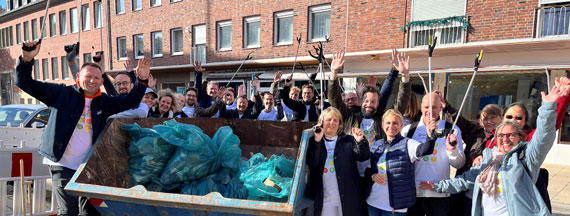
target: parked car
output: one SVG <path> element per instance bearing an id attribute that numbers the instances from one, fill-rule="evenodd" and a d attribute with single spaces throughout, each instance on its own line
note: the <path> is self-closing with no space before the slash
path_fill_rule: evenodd
<path id="1" fill-rule="evenodd" d="M 8 126 L 9 123 L 11 127 L 19 127 L 21 124 L 25 127 L 32 127 L 33 125 L 38 128 L 45 127 L 48 121 L 50 114 L 50 110 L 47 106 L 43 105 L 25 104 L 15 104 L 9 105 L 0 106 L 0 126 Z"/>

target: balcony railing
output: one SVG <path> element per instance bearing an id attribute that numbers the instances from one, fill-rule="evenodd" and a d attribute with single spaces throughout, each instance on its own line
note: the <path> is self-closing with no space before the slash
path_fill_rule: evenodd
<path id="1" fill-rule="evenodd" d="M 558 37 L 569 36 L 570 10 L 570 5 L 565 6 L 551 7 L 546 7 L 539 9 L 539 18 L 537 36 L 540 37 Z"/>
<path id="2" fill-rule="evenodd" d="M 199 44 L 192 47 L 192 63 L 199 61 L 202 63 L 206 63 L 206 45 L 204 44 Z"/>
<path id="3" fill-rule="evenodd" d="M 465 35 L 468 25 L 468 23 L 465 17 L 449 17 L 449 18 L 433 20 L 417 21 L 412 22 L 407 24 L 405 28 L 408 28 L 408 47 L 419 47 L 428 45 L 429 36 L 431 35 L 437 37 L 438 39 L 437 43 L 440 45 L 451 44 L 458 44 L 464 42 Z"/>

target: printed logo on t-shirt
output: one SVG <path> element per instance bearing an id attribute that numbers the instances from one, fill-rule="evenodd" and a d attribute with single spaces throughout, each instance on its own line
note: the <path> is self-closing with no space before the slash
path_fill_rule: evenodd
<path id="1" fill-rule="evenodd" d="M 386 167 L 386 154 L 383 154 L 379 160 L 379 162 L 377 166 L 378 166 L 378 173 L 386 177 L 387 176 Z"/>
<path id="2" fill-rule="evenodd" d="M 86 101 L 83 113 L 79 120 L 78 124 L 76 125 L 76 129 L 80 130 L 91 131 L 92 127 L 92 121 L 90 107 L 91 100 L 86 100 Z"/>
<path id="3" fill-rule="evenodd" d="M 360 128 L 363 130 L 364 136 L 368 141 L 369 145 L 372 145 L 374 142 L 376 132 L 374 129 L 374 120 L 370 119 L 363 119 L 361 123 L 361 124 Z"/>
<path id="4" fill-rule="evenodd" d="M 497 175 L 496 182 L 496 194 L 501 194 L 503 192 L 502 185 L 502 181 L 501 177 L 502 179 L 501 173 L 503 172 L 499 172 Z"/>
<path id="5" fill-rule="evenodd" d="M 433 153 L 431 155 L 427 155 L 420 158 L 416 159 L 416 161 L 433 162 L 434 163 L 438 160 L 437 157 L 438 152 L 437 148 L 439 145 L 439 143 L 437 142 L 435 142 Z"/>
<path id="6" fill-rule="evenodd" d="M 334 173 L 335 173 L 334 160 L 334 155 L 330 154 L 328 156 L 328 160 L 326 162 L 325 167 L 323 173 L 329 173 L 327 172 Z"/>

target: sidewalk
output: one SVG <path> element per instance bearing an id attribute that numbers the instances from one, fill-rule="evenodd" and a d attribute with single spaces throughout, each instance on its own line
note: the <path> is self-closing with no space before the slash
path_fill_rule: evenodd
<path id="1" fill-rule="evenodd" d="M 549 182 L 548 189 L 553 209 L 553 215 L 562 216 L 570 216 L 570 166 L 559 165 L 549 164 L 543 164 L 542 167 L 548 169 L 549 173 Z"/>

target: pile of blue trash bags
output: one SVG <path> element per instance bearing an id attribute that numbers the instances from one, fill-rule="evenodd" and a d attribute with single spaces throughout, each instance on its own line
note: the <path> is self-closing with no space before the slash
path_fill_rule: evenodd
<path id="1" fill-rule="evenodd" d="M 268 159 L 259 152 L 246 161 L 242 161 L 241 156 L 240 141 L 229 126 L 220 127 L 212 138 L 207 135 L 198 127 L 194 125 L 179 123 L 173 119 L 166 121 L 160 125 L 155 125 L 151 128 L 144 128 L 136 124 L 123 124 L 122 129 L 128 131 L 131 137 L 131 142 L 129 148 L 129 170 L 132 185 L 142 185 L 151 191 L 178 193 L 193 195 L 205 195 L 212 192 L 218 192 L 223 196 L 227 198 L 285 202 L 289 196 L 295 162 L 283 155 L 279 156 L 273 155 Z"/>

